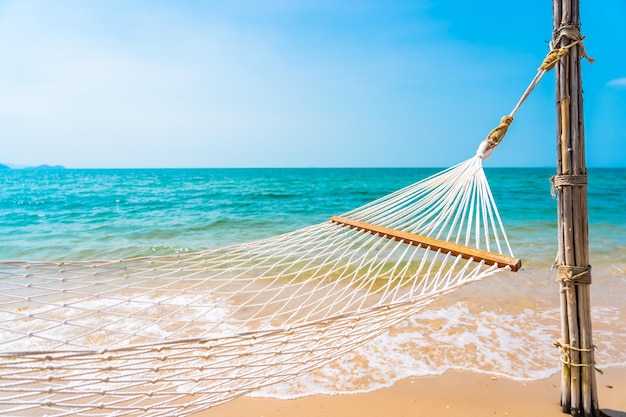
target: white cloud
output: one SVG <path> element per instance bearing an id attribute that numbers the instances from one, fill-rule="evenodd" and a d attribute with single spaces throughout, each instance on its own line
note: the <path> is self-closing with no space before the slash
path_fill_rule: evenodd
<path id="1" fill-rule="evenodd" d="M 607 83 L 607 86 L 618 87 L 626 87 L 626 77 L 621 77 L 623 78 L 619 78 L 611 80 Z"/>

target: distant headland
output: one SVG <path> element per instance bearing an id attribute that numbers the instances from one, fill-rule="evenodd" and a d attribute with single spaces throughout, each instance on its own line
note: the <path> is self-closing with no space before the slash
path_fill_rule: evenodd
<path id="1" fill-rule="evenodd" d="M 21 169 L 44 170 L 51 170 L 66 169 L 64 166 L 60 165 L 49 165 L 45 164 L 36 166 L 20 166 L 8 164 L 0 164 L 0 170 L 9 169 Z"/>

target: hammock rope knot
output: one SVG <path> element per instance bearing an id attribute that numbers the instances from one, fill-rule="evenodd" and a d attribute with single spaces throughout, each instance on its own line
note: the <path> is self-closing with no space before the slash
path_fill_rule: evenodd
<path id="1" fill-rule="evenodd" d="M 556 48 L 549 51 L 541 65 L 538 70 L 548 71 L 552 69 L 562 57 L 566 55 L 568 52 L 569 47 L 563 47 L 561 48 Z M 574 45 L 573 43 L 569 45 Z"/>
<path id="2" fill-rule="evenodd" d="M 499 145 L 502 140 L 506 134 L 513 120 L 513 115 L 507 115 L 502 117 L 498 126 L 491 130 L 484 141 L 480 145 L 476 153 L 482 158 L 480 159 L 485 159 L 490 156 L 494 148 Z"/>

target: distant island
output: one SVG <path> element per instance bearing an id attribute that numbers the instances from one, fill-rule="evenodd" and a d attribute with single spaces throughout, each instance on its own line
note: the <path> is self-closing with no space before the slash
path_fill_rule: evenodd
<path id="1" fill-rule="evenodd" d="M 43 170 L 53 170 L 66 169 L 64 166 L 60 165 L 50 165 L 44 164 L 36 166 L 20 166 L 8 164 L 0 164 L 0 170 L 7 169 L 20 169 Z"/>
<path id="2" fill-rule="evenodd" d="M 22 169 L 29 169 L 46 170 L 67 169 L 63 166 L 59 165 L 50 165 L 45 164 L 41 165 L 32 167 L 26 167 Z"/>

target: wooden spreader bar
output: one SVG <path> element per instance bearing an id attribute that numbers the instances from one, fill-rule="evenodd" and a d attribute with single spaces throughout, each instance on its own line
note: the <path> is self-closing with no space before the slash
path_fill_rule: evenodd
<path id="1" fill-rule="evenodd" d="M 337 216 L 330 217 L 331 222 L 368 232 L 412 245 L 419 246 L 428 247 L 432 250 L 440 250 L 444 253 L 449 253 L 455 256 L 460 256 L 464 259 L 472 260 L 477 262 L 484 261 L 484 263 L 489 265 L 508 266 L 515 272 L 521 268 L 521 260 L 516 258 L 488 251 L 473 248 L 440 240 L 418 235 L 359 221 L 349 219 Z"/>

